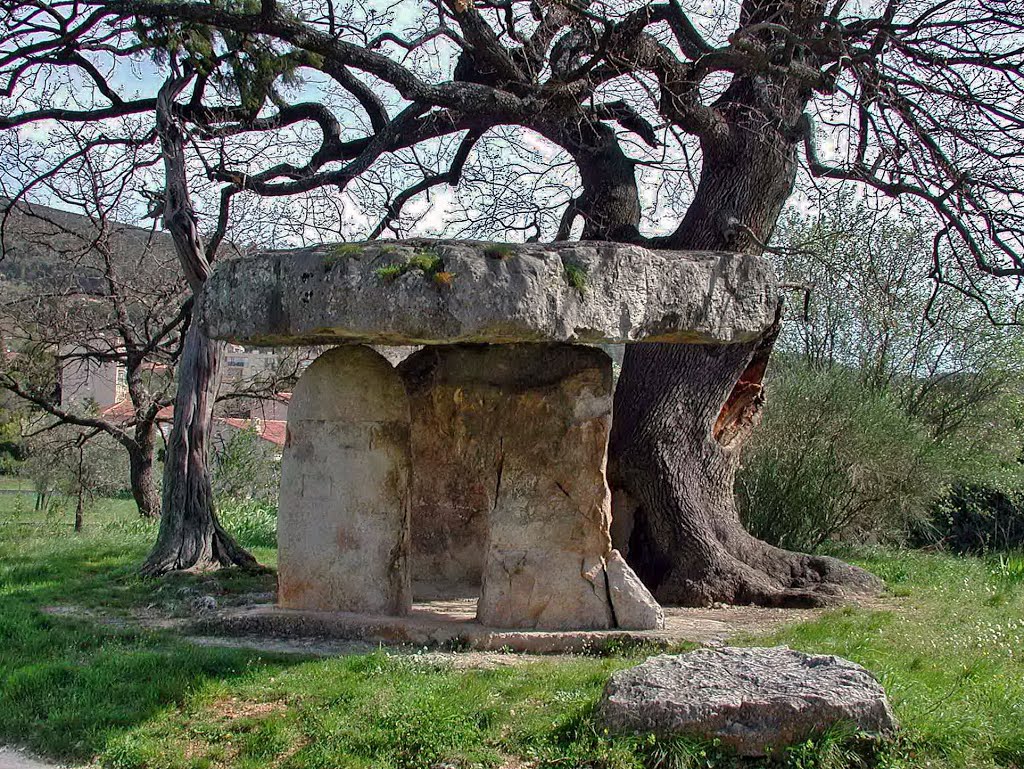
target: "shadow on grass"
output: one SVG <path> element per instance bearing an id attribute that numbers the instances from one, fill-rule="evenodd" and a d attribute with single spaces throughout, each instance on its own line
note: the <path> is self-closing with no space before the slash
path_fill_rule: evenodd
<path id="1" fill-rule="evenodd" d="M 164 584 L 139 578 L 134 571 L 145 551 L 145 542 L 86 537 L 50 541 L 0 542 L 0 742 L 11 742 L 59 759 L 82 760 L 100 753 L 111 739 L 141 724 L 163 710 L 178 706 L 189 696 L 219 682 L 271 674 L 299 661 L 240 650 L 198 648 L 181 642 L 169 634 L 126 626 L 110 625 L 40 613 L 44 606 L 59 604 L 120 610 L 146 605 Z M 248 588 L 250 576 L 225 574 L 223 580 L 230 584 L 235 579 Z M 200 578 L 185 578 L 176 583 L 185 584 Z"/>

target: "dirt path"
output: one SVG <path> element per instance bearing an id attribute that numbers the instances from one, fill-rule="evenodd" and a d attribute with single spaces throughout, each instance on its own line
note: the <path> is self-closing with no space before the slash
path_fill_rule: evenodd
<path id="1" fill-rule="evenodd" d="M 44 762 L 33 757 L 27 753 L 15 748 L 0 746 L 0 769 L 62 769 L 59 765 Z"/>
<path id="2" fill-rule="evenodd" d="M 707 608 L 666 607 L 664 630 L 581 632 L 504 631 L 481 627 L 475 622 L 476 600 L 468 598 L 416 602 L 408 617 L 377 617 L 283 610 L 276 608 L 272 591 L 227 593 L 212 578 L 210 583 L 185 587 L 167 586 L 157 602 L 127 611 L 114 612 L 74 605 L 44 606 L 44 613 L 87 620 L 100 625 L 167 631 L 196 646 L 244 649 L 269 654 L 329 657 L 370 653 L 382 649 L 433 664 L 441 663 L 458 667 L 502 667 L 577 653 L 603 653 L 639 645 L 653 652 L 687 643 L 708 646 L 769 636 L 788 625 L 812 621 L 827 609 L 792 609 L 718 605 Z M 858 604 L 864 609 L 900 610 L 900 600 L 887 595 Z"/>
<path id="3" fill-rule="evenodd" d="M 391 653 L 411 656 L 429 663 L 443 663 L 463 667 L 493 667 L 523 664 L 558 652 L 558 648 L 547 648 L 543 633 L 538 633 L 540 644 L 525 643 L 518 654 L 496 646 L 450 652 L 439 644 L 383 644 L 378 636 L 360 637 L 358 633 L 336 632 L 320 627 L 320 633 L 307 624 L 297 633 L 291 624 L 259 624 L 228 632 L 215 621 L 223 613 L 198 609 L 187 611 L 184 604 L 172 613 L 148 609 L 117 615 L 77 606 L 51 606 L 43 609 L 47 614 L 87 619 L 95 623 L 124 627 L 142 627 L 173 632 L 186 641 L 200 646 L 244 649 L 271 654 L 293 654 L 315 657 L 326 657 L 369 653 L 386 646 Z M 702 645 L 720 645 L 733 638 L 769 635 L 783 626 L 815 619 L 823 610 L 774 609 L 749 606 L 720 606 L 711 608 L 666 608 L 665 630 L 636 633 L 629 640 L 663 648 L 686 642 Z M 471 623 L 475 613 L 475 600 L 448 600 L 417 604 L 409 618 L 389 618 L 389 622 L 396 625 L 423 623 L 427 617 L 433 628 Z M 230 611 L 272 606 L 259 601 L 252 603 L 241 600 Z M 572 649 L 572 633 L 566 635 Z"/>

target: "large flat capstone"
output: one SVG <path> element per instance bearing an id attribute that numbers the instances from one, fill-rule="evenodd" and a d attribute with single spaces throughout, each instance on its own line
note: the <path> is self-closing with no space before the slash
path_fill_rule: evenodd
<path id="1" fill-rule="evenodd" d="M 755 338 L 773 323 L 776 306 L 776 280 L 769 260 L 754 255 L 719 252 L 658 251 L 632 245 L 587 242 L 505 245 L 468 241 L 410 240 L 320 246 L 261 254 L 220 263 L 207 282 L 201 298 L 204 322 L 210 337 L 257 345 L 366 343 L 383 345 L 542 342 L 624 343 L 640 341 L 694 343 L 740 343 Z"/>
<path id="2" fill-rule="evenodd" d="M 652 732 L 663 735 L 679 734 L 718 740 L 744 756 L 759 756 L 794 744 L 842 722 L 870 735 L 884 735 L 897 727 L 882 686 L 866 669 L 836 656 L 809 655 L 786 648 L 727 648 L 703 649 L 680 655 L 662 655 L 611 676 L 598 709 L 604 725 L 619 733 Z"/>

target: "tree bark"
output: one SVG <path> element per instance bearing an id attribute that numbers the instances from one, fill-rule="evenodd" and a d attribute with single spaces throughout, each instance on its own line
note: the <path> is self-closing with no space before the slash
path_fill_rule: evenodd
<path id="1" fill-rule="evenodd" d="M 760 340 L 738 345 L 635 344 L 627 347 L 616 391 L 609 454 L 609 480 L 618 501 L 633 509 L 634 523 L 628 546 L 628 561 L 660 602 L 704 607 L 715 602 L 800 606 L 823 605 L 849 593 L 876 593 L 881 583 L 869 573 L 835 559 L 782 551 L 752 537 L 742 527 L 734 498 L 734 481 L 743 442 L 759 420 L 763 399 L 762 382 L 779 323 Z M 704 142 L 702 174 L 695 197 L 677 231 L 657 244 L 679 249 L 757 251 L 768 238 L 793 184 L 796 167 L 795 145 L 782 131 L 767 124 L 757 107 L 757 85 L 737 78 L 719 104 L 730 123 L 730 139 L 720 143 Z M 802 103 L 795 97 L 797 116 Z"/>
<path id="2" fill-rule="evenodd" d="M 83 532 L 84 520 L 84 497 L 85 491 L 83 479 L 84 473 L 84 447 L 79 443 L 78 450 L 77 485 L 76 504 L 74 522 L 74 532 L 79 533 Z"/>
<path id="3" fill-rule="evenodd" d="M 217 521 L 208 466 L 209 444 L 222 343 L 212 341 L 202 332 L 198 301 L 193 301 L 192 314 L 179 364 L 174 418 L 165 461 L 161 523 L 156 544 L 141 569 L 144 574 L 156 575 L 175 570 L 201 570 L 233 565 L 254 569 L 260 568 L 256 560 L 227 534 Z M 159 91 L 156 110 L 157 128 L 165 164 L 164 222 L 174 241 L 177 253 L 195 297 L 210 273 L 210 263 L 203 249 L 196 218 L 189 196 L 185 156 L 185 134 L 175 115 L 173 101 L 191 79 L 189 73 L 170 78 Z"/>
<path id="4" fill-rule="evenodd" d="M 826 604 L 850 592 L 871 593 L 879 587 L 875 577 L 832 558 L 790 553 L 756 539 L 743 530 L 735 504 L 734 481 L 743 442 L 759 420 L 763 397 L 761 382 L 774 337 L 773 333 L 756 342 L 730 346 L 704 345 L 641 344 L 628 346 L 616 394 L 610 453 L 610 483 L 619 492 L 625 490 L 636 507 L 628 551 L 629 562 L 660 602 L 703 607 L 716 602 L 778 606 L 810 606 Z"/>
<path id="5" fill-rule="evenodd" d="M 579 197 L 569 204 L 555 239 L 568 241 L 575 218 L 580 215 L 583 219 L 582 239 L 618 242 L 638 242 L 641 238 L 639 230 L 641 208 L 636 179 L 635 162 L 624 153 L 613 129 L 607 124 L 580 119 L 566 119 L 558 125 L 546 127 L 545 135 L 570 152 L 580 172 L 583 190 Z"/>
<path id="6" fill-rule="evenodd" d="M 152 423 L 140 423 L 134 430 L 134 445 L 128 446 L 129 459 L 130 487 L 140 515 L 146 519 L 160 516 L 160 502 L 156 489 L 154 471 L 154 455 L 156 426 Z"/>
<path id="7" fill-rule="evenodd" d="M 208 468 L 209 440 L 222 344 L 212 341 L 202 333 L 195 308 L 187 334 L 179 367 L 178 387 L 175 402 L 175 416 L 167 448 L 164 472 L 163 511 L 157 542 L 142 568 L 143 574 L 156 575 L 175 570 L 198 571 L 233 565 L 256 569 L 260 565 L 224 531 L 217 520 Z"/>

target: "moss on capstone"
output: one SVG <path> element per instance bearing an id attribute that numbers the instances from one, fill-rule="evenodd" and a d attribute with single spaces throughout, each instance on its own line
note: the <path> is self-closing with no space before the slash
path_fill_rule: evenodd
<path id="1" fill-rule="evenodd" d="M 486 247 L 483 252 L 484 256 L 488 258 L 502 260 L 513 255 L 514 250 L 511 246 L 504 244 L 493 244 Z"/>
<path id="2" fill-rule="evenodd" d="M 568 262 L 563 265 L 565 278 L 568 284 L 579 292 L 582 296 L 585 292 L 587 281 L 587 269 L 583 266 L 572 262 Z"/>
<path id="3" fill-rule="evenodd" d="M 425 276 L 431 279 L 438 285 L 450 285 L 455 275 L 444 270 L 443 257 L 432 249 L 423 249 L 415 252 L 405 262 L 389 264 L 376 269 L 375 274 L 383 280 L 390 281 L 403 275 L 412 270 L 418 270 Z"/>

